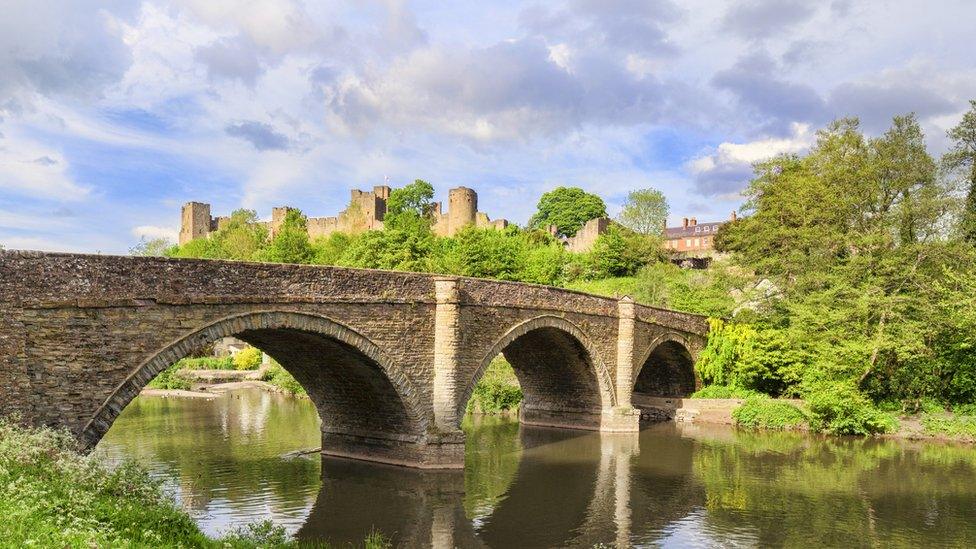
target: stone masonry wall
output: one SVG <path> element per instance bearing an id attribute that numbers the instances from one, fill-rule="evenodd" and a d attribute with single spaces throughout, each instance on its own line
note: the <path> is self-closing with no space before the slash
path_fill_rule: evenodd
<path id="1" fill-rule="evenodd" d="M 614 391 L 618 342 L 618 300 L 549 287 L 456 277 L 456 311 L 445 317 L 457 325 L 438 332 L 457 339 L 450 356 L 435 359 L 435 317 L 439 308 L 433 275 L 314 266 L 0 251 L 0 414 L 16 413 L 30 423 L 65 426 L 96 441 L 127 402 L 157 373 L 194 347 L 233 334 L 265 348 L 301 381 L 324 417 L 324 436 L 347 437 L 342 446 L 389 452 L 389 462 L 418 460 L 416 455 L 397 456 L 393 447 L 376 450 L 377 440 L 429 441 L 432 430 L 452 430 L 487 362 L 501 351 L 513 361 L 527 390 L 526 410 L 537 414 L 537 422 L 598 429 L 600 412 L 630 403 L 618 401 Z M 666 337 L 683 341 L 695 355 L 708 328 L 704 318 L 637 305 L 633 357 L 638 362 L 649 356 L 652 345 Z M 435 392 L 448 413 L 452 402 L 459 414 L 435 429 Z M 435 389 L 435 366 L 448 369 L 447 384 Z M 641 365 L 634 362 L 635 378 Z"/>

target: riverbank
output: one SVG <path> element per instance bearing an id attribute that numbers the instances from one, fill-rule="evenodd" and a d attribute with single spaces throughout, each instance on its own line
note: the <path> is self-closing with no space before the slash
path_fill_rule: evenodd
<path id="1" fill-rule="evenodd" d="M 140 395 L 167 398 L 195 398 L 212 399 L 224 392 L 242 389 L 255 388 L 272 392 L 307 398 L 307 395 L 297 395 L 271 383 L 259 379 L 253 380 L 212 383 L 197 382 L 193 384 L 191 389 L 160 389 L 147 387 L 140 391 Z"/>
<path id="2" fill-rule="evenodd" d="M 711 425 L 726 425 L 744 428 L 735 416 L 735 412 L 747 403 L 747 399 L 721 399 L 653 397 L 642 395 L 634 395 L 634 406 L 640 410 L 642 421 L 674 421 L 678 423 L 693 423 Z M 946 412 L 937 412 L 897 416 L 897 430 L 873 435 L 881 438 L 939 442 L 951 442 L 976 444 L 976 417 Z M 804 401 L 797 399 L 767 399 L 772 403 L 779 403 L 803 410 L 805 406 Z M 811 431 L 810 426 L 804 421 L 798 421 L 778 430 Z"/>
<path id="3" fill-rule="evenodd" d="M 129 460 L 109 469 L 93 455 L 83 455 L 77 451 L 75 439 L 66 431 L 23 427 L 8 419 L 0 418 L 0 514 L 5 518 L 0 523 L 0 536 L 4 546 L 77 547 L 193 547 L 209 548 L 296 547 L 300 545 L 288 539 L 284 529 L 269 522 L 262 522 L 232 531 L 217 539 L 206 536 L 186 513 L 176 505 L 144 468 Z M 384 539 L 371 534 L 363 543 L 370 548 L 390 547 Z M 329 547 L 325 544 L 300 543 L 301 547 Z"/>

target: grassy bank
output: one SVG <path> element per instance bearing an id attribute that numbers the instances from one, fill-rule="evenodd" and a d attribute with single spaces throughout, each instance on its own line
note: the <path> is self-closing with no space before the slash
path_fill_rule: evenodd
<path id="1" fill-rule="evenodd" d="M 468 412 L 488 414 L 495 414 L 512 411 L 517 411 L 523 396 L 521 389 L 512 367 L 502 356 L 498 356 L 490 363 L 483 376 L 476 385 L 467 406 Z"/>
<path id="2" fill-rule="evenodd" d="M 190 390 L 192 383 L 192 378 L 183 372 L 198 370 L 257 370 L 262 364 L 262 355 L 261 351 L 250 346 L 233 356 L 214 357 L 210 356 L 202 357 L 189 357 L 181 359 L 158 375 L 147 386 L 152 389 L 173 390 Z"/>
<path id="3" fill-rule="evenodd" d="M 240 548 L 261 547 L 328 547 L 323 544 L 301 544 L 289 540 L 283 529 L 268 522 L 260 523 L 232 532 L 218 540 L 204 535 L 190 517 L 173 503 L 144 469 L 132 462 L 109 470 L 93 457 L 78 454 L 74 439 L 65 431 L 21 427 L 6 419 L 0 418 L 0 517 L 0 545 L 7 547 L 39 546 L 44 547 L 222 547 Z M 379 535 L 371 533 L 364 543 L 369 548 L 389 547 L 388 543 Z"/>
<path id="4" fill-rule="evenodd" d="M 282 392 L 297 396 L 308 396 L 305 388 L 288 372 L 276 361 L 272 360 L 265 372 L 262 380 L 272 385 Z"/>

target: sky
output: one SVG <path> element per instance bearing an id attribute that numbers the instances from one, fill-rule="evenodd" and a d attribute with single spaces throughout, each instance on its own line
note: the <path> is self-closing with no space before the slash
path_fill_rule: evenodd
<path id="1" fill-rule="evenodd" d="M 464 185 L 478 190 L 481 211 L 525 224 L 541 194 L 558 186 L 578 186 L 601 195 L 614 215 L 633 189 L 657 188 L 669 198 L 672 224 L 684 216 L 719 221 L 740 207 L 753 162 L 781 153 L 801 153 L 812 144 L 817 130 L 835 118 L 858 115 L 867 134 L 882 133 L 894 115 L 916 112 L 934 155 L 947 149 L 945 131 L 957 123 L 976 95 L 976 64 L 972 42 L 976 3 L 969 0 L 840 0 L 817 2 L 802 0 L 573 0 L 549 2 L 364 0 L 353 2 L 282 0 L 0 0 L 0 245 L 15 249 L 124 253 L 142 238 L 177 237 L 181 204 L 191 200 L 211 203 L 216 216 L 245 206 L 269 218 L 272 206 L 295 205 L 311 216 L 334 215 L 347 204 L 350 189 L 428 180 L 443 201 L 449 188 Z"/>

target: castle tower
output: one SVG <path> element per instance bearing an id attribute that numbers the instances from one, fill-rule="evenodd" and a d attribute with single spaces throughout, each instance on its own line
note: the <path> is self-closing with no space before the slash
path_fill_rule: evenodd
<path id="1" fill-rule="evenodd" d="M 272 219 L 270 227 L 270 237 L 274 237 L 279 231 L 285 221 L 287 214 L 292 208 L 285 206 L 281 207 L 276 207 L 272 208 Z"/>
<path id="2" fill-rule="evenodd" d="M 464 187 L 460 187 L 449 190 L 448 205 L 448 235 L 452 236 L 465 227 L 476 223 L 476 218 L 478 209 L 477 202 L 477 194 L 474 190 Z"/>
<path id="3" fill-rule="evenodd" d="M 210 204 L 195 202 L 188 202 L 182 207 L 181 224 L 181 229 L 179 237 L 179 244 L 183 245 L 194 239 L 203 238 L 209 235 L 211 228 L 211 208 Z"/>

